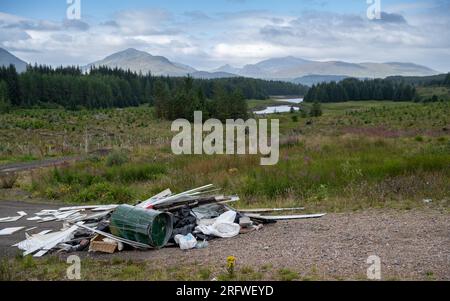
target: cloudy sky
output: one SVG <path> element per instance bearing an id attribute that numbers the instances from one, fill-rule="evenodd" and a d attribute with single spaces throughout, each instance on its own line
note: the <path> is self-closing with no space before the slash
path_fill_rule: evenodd
<path id="1" fill-rule="evenodd" d="M 94 0 L 81 0 L 81 20 L 67 19 L 67 3 L 78 0 L 0 0 L 0 46 L 26 61 L 56 65 L 79 64 L 83 65 L 100 59 L 114 52 L 132 47 L 201 69 L 210 70 L 225 64 L 240 66 L 272 57 L 294 56 L 314 60 L 340 60 L 352 62 L 412 62 L 425 65 L 439 71 L 450 71 L 450 0 L 381 0 L 381 19 L 370 20 L 366 14 L 371 2 L 379 0 L 208 0 Z"/>

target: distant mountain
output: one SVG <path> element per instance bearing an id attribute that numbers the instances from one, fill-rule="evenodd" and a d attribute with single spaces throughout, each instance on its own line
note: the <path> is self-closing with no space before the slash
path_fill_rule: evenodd
<path id="1" fill-rule="evenodd" d="M 303 85 L 310 86 L 320 83 L 328 83 L 333 81 L 338 82 L 346 78 L 348 78 L 348 76 L 334 75 L 307 75 L 292 80 L 292 82 Z"/>
<path id="2" fill-rule="evenodd" d="M 437 74 L 438 72 L 427 67 L 410 63 L 400 63 L 396 62 L 382 63 L 351 63 L 340 61 L 328 61 L 324 62 L 307 60 L 290 56 L 288 57 L 268 59 L 255 64 L 246 65 L 242 68 L 237 70 L 233 70 L 233 73 L 242 76 L 267 79 L 290 80 L 296 79 L 303 76 L 312 75 L 326 75 L 326 76 L 338 74 L 344 76 L 362 78 L 384 78 L 388 76 L 424 76 Z"/>
<path id="3" fill-rule="evenodd" d="M 199 71 L 190 66 L 171 61 L 162 56 L 154 56 L 146 52 L 131 48 L 129 49 L 115 53 L 99 61 L 91 63 L 85 67 L 87 69 L 92 66 L 107 66 L 112 68 L 117 67 L 125 70 L 129 69 L 136 72 L 146 73 L 150 72 L 155 75 L 181 76 L 185 76 L 189 74 L 196 78 L 203 78 L 207 79 L 232 77 L 239 76 L 266 79 L 283 80 L 288 81 L 301 82 L 301 78 L 305 76 L 315 76 L 316 78 L 307 78 L 304 80 L 315 82 L 315 80 L 323 80 L 316 76 L 326 76 L 326 77 L 339 75 L 339 77 L 374 78 L 384 78 L 390 76 L 426 76 L 438 74 L 438 72 L 424 66 L 408 63 L 388 62 L 390 63 L 349 63 L 341 61 L 330 61 L 324 62 L 301 59 L 292 56 L 268 59 L 255 64 L 248 64 L 241 68 L 237 68 L 230 65 L 225 65 L 209 72 L 205 71 Z"/>
<path id="4" fill-rule="evenodd" d="M 301 70 L 306 68 L 314 62 L 290 56 L 283 58 L 276 58 L 265 60 L 253 65 L 247 65 L 243 67 L 241 73 L 247 76 L 256 77 L 275 78 L 279 79 L 296 77 L 296 74 L 300 74 L 298 76 L 310 74 L 312 73 L 301 74 L 297 73 Z"/>
<path id="5" fill-rule="evenodd" d="M 97 61 L 87 65 L 86 68 L 88 69 L 92 66 L 107 66 L 113 68 L 117 67 L 126 70 L 130 69 L 132 71 L 137 72 L 141 72 L 144 74 L 150 72 L 154 75 L 183 76 L 197 71 L 193 68 L 179 63 L 175 63 L 162 56 L 154 56 L 146 52 L 131 48 L 129 49 L 115 53 L 99 61 Z"/>
<path id="6" fill-rule="evenodd" d="M 188 65 L 183 64 L 174 62 L 172 62 L 174 65 L 185 70 L 189 71 L 191 73 L 197 72 L 198 71 L 194 68 Z"/>
<path id="7" fill-rule="evenodd" d="M 26 71 L 27 63 L 18 58 L 6 50 L 2 48 L 0 48 L 0 66 L 5 66 L 14 65 L 16 69 L 18 72 L 22 72 Z"/>
<path id="8" fill-rule="evenodd" d="M 239 75 L 234 74 L 226 72 L 211 72 L 201 71 L 197 71 L 190 74 L 193 78 L 204 79 L 210 79 L 225 78 L 238 77 Z"/>
<path id="9" fill-rule="evenodd" d="M 223 72 L 231 74 L 235 74 L 239 73 L 240 69 L 236 67 L 234 67 L 228 64 L 227 64 L 211 71 L 212 72 L 214 73 L 219 72 Z"/>

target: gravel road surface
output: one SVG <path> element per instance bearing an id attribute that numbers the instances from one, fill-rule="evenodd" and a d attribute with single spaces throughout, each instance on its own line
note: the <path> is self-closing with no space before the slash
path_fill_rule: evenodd
<path id="1" fill-rule="evenodd" d="M 132 259 L 157 261 L 170 266 L 181 264 L 198 263 L 209 265 L 223 265 L 228 255 L 236 256 L 238 265 L 243 266 L 260 267 L 264 265 L 271 265 L 277 269 L 286 268 L 304 275 L 316 274 L 321 279 L 365 279 L 369 265 L 366 261 L 369 255 L 378 255 L 381 261 L 382 279 L 450 280 L 450 214 L 431 209 L 405 211 L 385 210 L 373 210 L 349 213 L 329 214 L 319 219 L 285 221 L 266 226 L 261 230 L 229 239 L 220 239 L 212 241 L 207 249 L 182 251 L 175 247 L 146 251 L 128 251 L 113 255 Z M 14 216 L 17 211 L 25 211 L 30 215 L 43 209 L 52 209 L 60 207 L 56 205 L 34 204 L 22 202 L 0 201 L 0 217 Z M 19 251 L 11 245 L 24 239 L 24 231 L 14 234 L 0 237 L 0 256 L 14 256 Z M 62 224 L 57 222 L 39 224 L 29 221 L 25 217 L 18 221 L 10 223 L 0 223 L 0 228 L 23 226 L 29 227 L 38 226 L 34 233 L 47 229 L 60 229 Z M 103 259 L 111 259 L 110 255 L 83 252 L 79 255 Z"/>

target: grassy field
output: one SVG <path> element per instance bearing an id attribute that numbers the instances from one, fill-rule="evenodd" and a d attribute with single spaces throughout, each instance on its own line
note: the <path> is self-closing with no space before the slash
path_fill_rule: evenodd
<path id="1" fill-rule="evenodd" d="M 323 275 L 319 273 L 314 268 L 302 274 L 286 268 L 278 269 L 269 264 L 257 268 L 239 264 L 231 274 L 227 269 L 225 260 L 223 266 L 206 266 L 200 263 L 182 266 L 178 265 L 169 267 L 158 261 L 140 261 L 126 260 L 116 256 L 108 260 L 104 260 L 84 258 L 82 261 L 83 281 L 135 281 L 209 281 L 213 279 L 220 281 L 256 281 L 260 280 L 289 281 L 302 281 L 321 280 L 325 279 Z M 67 269 L 69 265 L 63 260 L 56 256 L 50 256 L 38 261 L 30 256 L 25 257 L 17 256 L 11 259 L 4 258 L 0 260 L 0 281 L 25 281 L 59 281 L 67 279 Z M 356 275 L 354 279 L 364 279 L 364 275 Z M 332 280 L 342 280 L 337 278 Z"/>
<path id="2" fill-rule="evenodd" d="M 137 108 L 83 111 L 49 110 L 44 109 L 16 110 L 8 114 L 0 114 L 0 163 L 5 163 L 36 160 L 45 158 L 84 153 L 86 149 L 90 151 L 105 148 L 135 148 L 140 145 L 151 146 L 165 144 L 170 138 L 170 122 L 155 120 L 153 112 L 153 108 L 145 107 Z"/>
<path id="3" fill-rule="evenodd" d="M 274 114 L 272 118 L 280 118 L 281 134 L 280 162 L 275 166 L 265 167 L 259 165 L 259 156 L 174 156 L 170 149 L 170 123 L 154 119 L 151 107 L 83 112 L 72 112 L 56 110 L 20 110 L 1 116 L 2 159 L 6 161 L 83 153 L 87 136 L 90 149 L 109 148 L 114 149 L 108 156 L 88 155 L 85 160 L 70 166 L 23 173 L 15 185 L 31 192 L 37 197 L 60 200 L 71 203 L 133 203 L 139 199 L 144 199 L 169 187 L 175 192 L 210 183 L 223 188 L 224 193 L 240 194 L 239 207 L 282 206 L 306 206 L 308 211 L 324 210 L 330 212 L 386 207 L 406 209 L 422 206 L 425 198 L 436 199 L 435 205 L 448 208 L 450 193 L 450 103 L 419 104 L 368 101 L 323 105 L 324 116 L 316 118 L 302 117 L 301 113 Z"/>

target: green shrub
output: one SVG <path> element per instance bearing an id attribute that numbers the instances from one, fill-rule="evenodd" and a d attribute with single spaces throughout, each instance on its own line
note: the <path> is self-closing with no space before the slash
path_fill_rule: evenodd
<path id="1" fill-rule="evenodd" d="M 202 268 L 200 269 L 198 274 L 199 274 L 200 279 L 205 281 L 210 279 L 211 275 L 211 270 L 207 268 Z"/>
<path id="2" fill-rule="evenodd" d="M 156 179 L 160 175 L 166 173 L 166 169 L 164 165 L 158 164 L 145 165 L 127 164 L 128 165 L 114 167 L 108 170 L 105 175 L 105 178 L 110 181 L 115 181 L 127 183 L 142 181 L 152 180 Z"/>
<path id="3" fill-rule="evenodd" d="M 94 202 L 102 204 L 119 204 L 128 203 L 133 200 L 133 194 L 129 188 L 121 185 L 115 185 L 108 183 L 96 183 L 86 188 L 82 189 L 79 193 L 74 195 L 72 199 L 73 202 L 80 203 Z"/>
<path id="4" fill-rule="evenodd" d="M 299 274 L 295 272 L 288 269 L 280 269 L 278 272 L 279 279 L 282 281 L 292 281 L 298 279 L 299 279 Z"/>
<path id="5" fill-rule="evenodd" d="M 18 175 L 15 173 L 5 173 L 7 174 L 0 175 L 0 189 L 9 189 L 14 187 L 14 185 L 18 178 Z"/>
<path id="6" fill-rule="evenodd" d="M 106 161 L 106 166 L 110 167 L 113 166 L 119 166 L 124 164 L 128 162 L 129 160 L 128 155 L 123 151 L 113 151 L 107 156 Z"/>
<path id="7" fill-rule="evenodd" d="M 59 198 L 60 196 L 57 190 L 58 189 L 51 186 L 50 187 L 46 187 L 44 190 L 44 194 L 46 198 L 54 200 Z"/>
<path id="8" fill-rule="evenodd" d="M 14 280 L 14 271 L 12 266 L 8 258 L 4 258 L 0 259 L 0 281 L 9 281 Z"/>
<path id="9" fill-rule="evenodd" d="M 318 117 L 322 116 L 322 111 L 321 104 L 318 102 L 314 102 L 311 108 L 310 113 L 310 117 Z"/>
<path id="10" fill-rule="evenodd" d="M 318 187 L 316 195 L 317 200 L 322 201 L 327 199 L 329 195 L 328 189 L 327 185 L 322 184 Z"/>
<path id="11" fill-rule="evenodd" d="M 21 264 L 24 269 L 27 269 L 36 268 L 37 265 L 33 257 L 29 255 L 22 258 Z"/>
<path id="12" fill-rule="evenodd" d="M 91 172 L 83 170 L 79 170 L 74 168 L 62 168 L 58 169 L 58 168 L 53 169 L 51 176 L 53 181 L 59 183 L 71 185 L 76 184 L 84 186 L 89 186 L 95 183 L 101 182 L 101 176 L 93 174 Z"/>
<path id="13" fill-rule="evenodd" d="M 95 154 L 90 154 L 87 159 L 88 161 L 93 163 L 97 163 L 101 161 L 101 157 L 99 155 Z"/>

